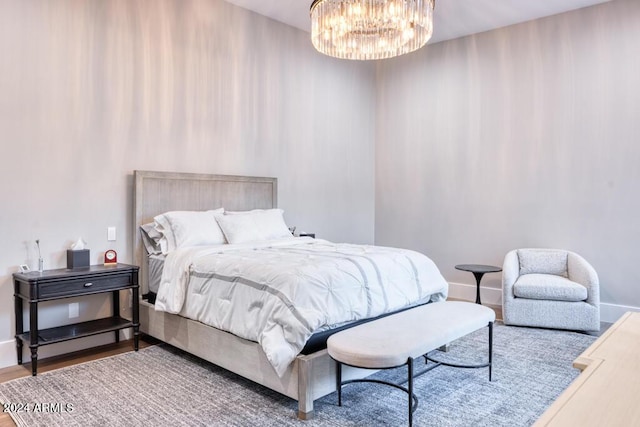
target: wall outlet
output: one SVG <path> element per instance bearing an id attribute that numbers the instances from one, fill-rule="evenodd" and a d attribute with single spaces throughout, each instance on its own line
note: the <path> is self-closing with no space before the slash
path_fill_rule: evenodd
<path id="1" fill-rule="evenodd" d="M 108 235 L 107 240 L 110 241 L 116 241 L 116 227 L 108 227 L 107 232 Z"/>
<path id="2" fill-rule="evenodd" d="M 70 303 L 69 306 L 69 319 L 71 319 L 79 317 L 79 303 L 75 302 L 77 303 Z"/>

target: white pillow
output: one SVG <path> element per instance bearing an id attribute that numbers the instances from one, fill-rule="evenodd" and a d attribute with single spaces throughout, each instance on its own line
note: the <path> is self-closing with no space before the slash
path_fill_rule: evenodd
<path id="1" fill-rule="evenodd" d="M 270 209 L 268 210 L 260 211 L 253 214 L 256 224 L 267 240 L 293 237 L 285 222 L 283 215 L 284 213 L 282 209 Z"/>
<path id="2" fill-rule="evenodd" d="M 215 218 L 224 214 L 224 208 L 219 209 L 207 211 L 171 211 L 154 217 L 155 227 L 162 235 L 159 243 L 163 254 L 167 254 L 176 249 L 187 246 L 210 245 L 222 244 L 226 243 L 225 238 Z"/>
<path id="3" fill-rule="evenodd" d="M 270 211 L 270 210 L 283 212 L 283 210 L 281 209 L 253 209 L 255 210 L 243 211 L 225 211 L 224 214 L 227 215 L 242 215 L 253 214 Z"/>
<path id="4" fill-rule="evenodd" d="M 140 226 L 140 230 L 142 238 L 142 241 L 146 249 L 148 254 L 159 254 L 162 252 L 160 242 L 163 236 L 156 228 L 154 223 L 148 223 Z"/>
<path id="5" fill-rule="evenodd" d="M 228 215 L 218 216 L 217 220 L 226 238 L 229 243 L 242 243 L 252 241 L 261 241 L 292 237 L 283 218 L 283 211 L 280 209 L 271 209 L 267 210 L 257 210 L 241 212 L 233 212 Z"/>

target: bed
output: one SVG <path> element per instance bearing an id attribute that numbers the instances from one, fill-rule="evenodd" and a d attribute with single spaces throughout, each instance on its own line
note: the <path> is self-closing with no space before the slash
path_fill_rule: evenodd
<path id="1" fill-rule="evenodd" d="M 141 299 L 140 304 L 140 331 L 186 351 L 298 401 L 298 416 L 304 420 L 312 417 L 314 400 L 335 391 L 335 368 L 325 349 L 306 346 L 302 352 L 292 356 L 293 360 L 275 369 L 272 354 L 257 342 L 186 317 L 164 311 L 158 311 L 148 299 Z M 247 211 L 255 209 L 272 209 L 277 207 L 277 179 L 273 178 L 144 171 L 134 171 L 134 190 L 133 247 L 135 263 L 140 266 L 140 277 L 141 295 L 149 295 L 150 265 L 152 273 L 162 263 L 149 258 L 138 229 L 158 215 L 170 211 L 206 211 L 223 207 L 229 211 Z M 344 371 L 345 379 L 367 376 L 372 372 L 353 368 Z M 306 245 L 303 249 L 323 247 L 321 241 L 306 242 L 300 239 L 295 245 Z M 446 281 L 445 288 L 433 298 L 446 299 Z M 292 251 L 301 252 L 300 246 L 296 246 Z M 286 248 L 290 246 L 290 242 L 285 242 Z"/>

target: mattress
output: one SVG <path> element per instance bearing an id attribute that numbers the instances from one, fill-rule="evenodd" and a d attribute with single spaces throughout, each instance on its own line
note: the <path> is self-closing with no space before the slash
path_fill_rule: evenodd
<path id="1" fill-rule="evenodd" d="M 180 315 L 232 333 L 242 338 L 259 343 L 277 373 L 281 375 L 314 335 L 359 321 L 377 317 L 419 304 L 447 299 L 448 285 L 433 262 L 424 255 L 409 250 L 361 245 L 336 244 L 327 241 L 307 238 L 254 243 L 183 248 L 167 255 L 154 309 Z"/>
<path id="2" fill-rule="evenodd" d="M 157 294 L 160 285 L 164 263 L 166 256 L 164 255 L 159 255 L 153 254 L 148 256 L 148 288 L 151 293 Z"/>

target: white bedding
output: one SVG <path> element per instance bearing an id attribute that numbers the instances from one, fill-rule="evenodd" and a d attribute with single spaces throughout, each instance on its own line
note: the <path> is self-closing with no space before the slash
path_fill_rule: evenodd
<path id="1" fill-rule="evenodd" d="M 275 241 L 186 248 L 176 250 L 167 256 L 154 309 L 181 315 L 259 343 L 276 371 L 280 376 L 299 353 L 312 333 L 348 322 L 376 316 L 422 302 L 445 300 L 448 292 L 448 285 L 433 262 L 422 254 L 408 250 L 383 247 L 332 243 L 324 240 L 308 238 L 291 238 Z"/>

